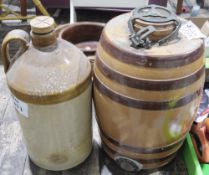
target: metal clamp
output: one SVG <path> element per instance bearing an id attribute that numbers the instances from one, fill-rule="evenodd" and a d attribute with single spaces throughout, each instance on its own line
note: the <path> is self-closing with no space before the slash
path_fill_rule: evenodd
<path id="1" fill-rule="evenodd" d="M 128 27 L 131 33 L 129 37 L 129 38 L 131 42 L 131 46 L 135 48 L 144 48 L 148 49 L 154 45 L 159 44 L 157 45 L 161 45 L 177 37 L 178 32 L 181 25 L 180 21 L 177 20 L 175 15 L 169 10 L 166 8 L 160 6 L 154 5 L 150 5 L 145 7 L 135 9 L 132 13 L 132 15 L 128 22 Z M 175 28 L 171 33 L 159 40 L 154 42 L 149 39 L 149 35 L 156 31 L 157 30 L 154 26 L 150 25 L 146 27 L 142 27 L 139 31 L 136 32 L 134 28 L 134 24 L 136 19 L 138 19 L 146 22 L 159 23 L 171 22 L 173 21 L 175 25 Z M 161 14 L 160 11 L 164 11 Z"/>
<path id="2" fill-rule="evenodd" d="M 151 26 L 146 26 L 148 27 L 143 27 L 142 29 L 135 33 L 135 32 L 130 35 L 129 38 L 131 41 L 131 46 L 135 48 L 150 48 L 151 46 L 151 42 L 148 37 L 149 35 L 155 31 L 156 31 L 155 27 Z"/>

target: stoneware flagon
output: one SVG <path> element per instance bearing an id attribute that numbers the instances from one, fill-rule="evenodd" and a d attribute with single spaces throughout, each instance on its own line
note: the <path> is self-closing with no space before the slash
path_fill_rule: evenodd
<path id="1" fill-rule="evenodd" d="M 178 32 L 180 25 L 180 21 L 168 9 L 158 6 L 151 5 L 140 9 L 136 9 L 130 13 L 124 14 L 114 18 L 107 23 L 104 29 L 97 49 L 94 70 L 94 101 L 98 123 L 102 140 L 102 144 L 105 151 L 121 167 L 129 171 L 138 171 L 142 169 L 151 169 L 160 167 L 167 164 L 175 157 L 176 153 L 182 145 L 186 135 L 190 129 L 199 105 L 205 76 L 204 59 L 204 45 L 201 39 L 188 40 L 185 36 Z"/>
<path id="2" fill-rule="evenodd" d="M 33 19 L 30 23 L 32 30 L 30 34 L 32 42 L 29 41 L 29 36 L 25 31 L 19 30 L 13 30 L 7 34 L 3 41 L 2 50 L 4 61 L 4 65 L 8 86 L 12 94 L 17 113 L 22 129 L 29 156 L 34 163 L 43 168 L 50 170 L 62 170 L 71 168 L 79 164 L 87 158 L 91 151 L 92 147 L 91 114 L 91 66 L 86 56 L 76 47 L 72 44 L 68 42 L 56 37 L 53 18 L 44 16 L 40 16 Z M 14 61 L 8 57 L 8 46 L 11 40 L 18 40 L 22 41 L 24 52 L 21 56 Z"/>

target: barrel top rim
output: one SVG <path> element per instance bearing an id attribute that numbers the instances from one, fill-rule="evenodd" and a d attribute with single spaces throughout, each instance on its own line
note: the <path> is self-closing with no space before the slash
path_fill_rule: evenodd
<path id="1" fill-rule="evenodd" d="M 159 46 L 155 46 L 150 49 L 136 49 L 132 47 L 130 47 L 131 42 L 129 40 L 129 36 L 130 32 L 129 31 L 127 22 L 131 14 L 132 13 L 127 13 L 120 15 L 110 20 L 106 25 L 105 29 L 103 30 L 102 37 L 103 38 L 114 47 L 118 48 L 120 50 L 124 50 L 122 51 L 136 55 L 140 57 L 144 57 L 149 56 L 147 57 L 153 58 L 157 57 L 159 59 L 172 59 L 173 57 L 177 58 L 176 57 L 184 55 L 188 55 L 201 48 L 204 44 L 202 39 L 196 39 L 190 40 L 186 38 L 181 34 L 179 33 L 180 40 L 176 42 L 165 45 Z M 180 48 L 184 48 L 185 49 L 180 49 Z"/>

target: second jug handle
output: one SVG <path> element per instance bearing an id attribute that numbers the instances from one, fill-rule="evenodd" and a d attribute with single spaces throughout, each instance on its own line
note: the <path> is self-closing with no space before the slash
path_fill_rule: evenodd
<path id="1" fill-rule="evenodd" d="M 29 42 L 30 38 L 28 33 L 23 30 L 17 29 L 10 31 L 5 37 L 3 40 L 2 45 L 2 55 L 4 68 L 5 74 L 8 70 L 12 59 L 10 57 L 9 52 L 8 45 L 10 41 L 18 40 L 22 42 L 21 43 L 23 47 L 23 51 L 26 51 L 29 46 Z"/>

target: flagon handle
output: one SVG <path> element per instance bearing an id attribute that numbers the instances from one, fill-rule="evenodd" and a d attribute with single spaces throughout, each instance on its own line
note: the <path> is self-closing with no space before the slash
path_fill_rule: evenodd
<path id="1" fill-rule="evenodd" d="M 13 61 L 10 57 L 8 46 L 8 45 L 10 42 L 11 41 L 15 41 L 13 40 L 19 41 L 17 40 L 21 41 L 21 43 L 20 47 L 22 52 L 25 52 L 27 49 L 29 45 L 29 35 L 28 33 L 24 31 L 19 29 L 15 29 L 15 30 L 10 31 L 5 37 L 3 40 L 2 45 L 2 54 L 4 69 L 5 73 L 7 72 L 9 68 L 12 61 Z"/>

